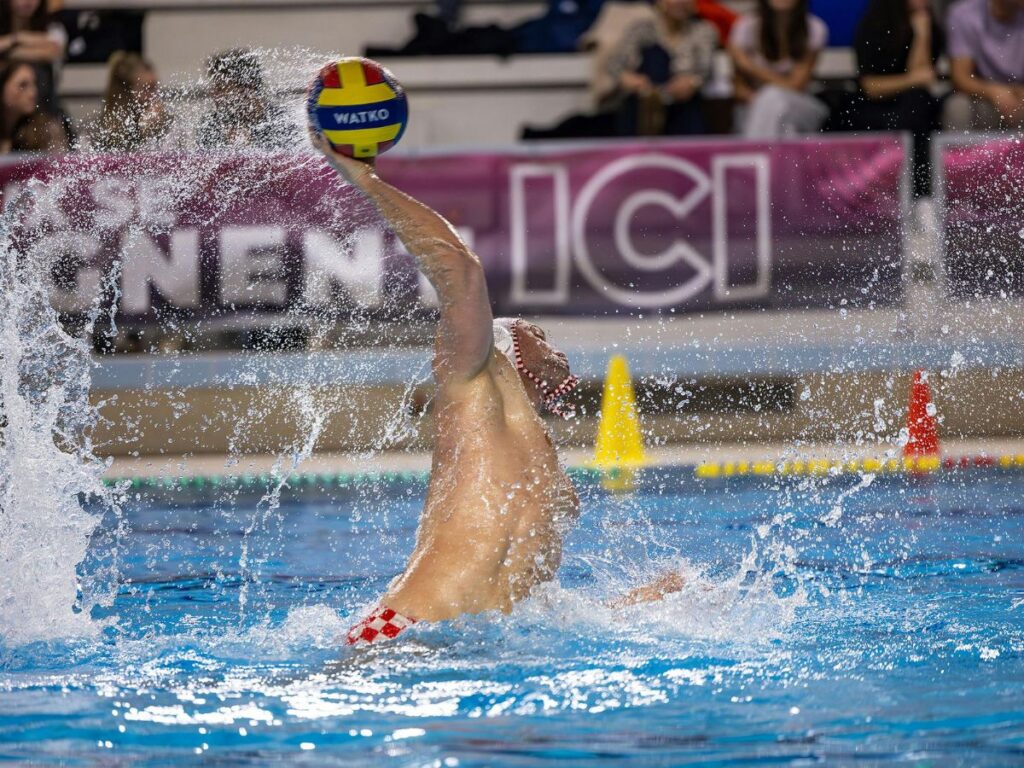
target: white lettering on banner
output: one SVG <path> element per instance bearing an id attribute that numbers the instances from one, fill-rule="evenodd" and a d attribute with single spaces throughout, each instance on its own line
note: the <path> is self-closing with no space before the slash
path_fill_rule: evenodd
<path id="1" fill-rule="evenodd" d="M 198 307 L 200 300 L 200 245 L 199 232 L 195 229 L 183 229 L 174 231 L 170 238 L 169 254 L 165 254 L 148 234 L 134 229 L 125 234 L 122 246 L 122 283 L 121 310 L 129 314 L 140 314 L 148 312 L 151 307 L 151 285 L 169 303 L 178 308 Z"/>
<path id="2" fill-rule="evenodd" d="M 91 187 L 91 195 L 96 205 L 94 222 L 98 228 L 107 230 L 123 228 L 131 222 L 135 214 L 135 203 L 133 193 L 133 186 L 130 181 L 120 178 L 104 178 L 93 183 Z"/>
<path id="3" fill-rule="evenodd" d="M 353 237 L 338 241 L 327 232 L 320 230 L 308 230 L 303 237 L 304 270 L 303 293 L 305 302 L 312 306 L 324 306 L 333 305 L 332 287 L 335 282 L 343 285 L 354 302 L 361 307 L 375 307 L 381 303 L 381 289 L 383 273 L 383 232 L 378 229 L 361 229 Z"/>
<path id="4" fill-rule="evenodd" d="M 139 220 L 142 225 L 147 227 L 168 229 L 174 226 L 177 220 L 175 210 L 176 197 L 181 194 L 181 187 L 172 177 L 145 177 L 137 181 L 137 201 Z"/>
<path id="5" fill-rule="evenodd" d="M 81 267 L 95 259 L 100 250 L 100 240 L 91 234 L 69 231 L 62 231 L 41 237 L 34 245 L 30 258 L 60 267 L 61 275 L 69 279 L 53 283 L 50 305 L 59 312 L 82 313 L 91 309 L 100 296 L 102 275 L 101 270 L 94 267 Z M 64 282 L 72 282 L 70 289 Z"/>
<path id="6" fill-rule="evenodd" d="M 771 280 L 770 166 L 767 156 L 760 154 L 717 156 L 712 159 L 712 170 L 714 195 L 713 202 L 713 256 L 715 277 L 714 292 L 716 299 L 723 301 L 757 298 L 767 295 L 770 290 Z M 729 247 L 727 191 L 727 171 L 732 170 L 751 170 L 755 172 L 756 195 L 756 263 L 757 271 L 754 285 L 742 286 L 730 285 L 728 277 Z"/>
<path id="7" fill-rule="evenodd" d="M 61 205 L 65 191 L 61 184 L 47 184 L 37 180 L 29 182 L 15 182 L 5 185 L 3 192 L 3 199 L 7 208 L 14 199 L 25 205 L 24 226 L 30 230 L 35 230 L 42 226 L 47 225 L 57 229 L 65 229 L 71 226 Z M 28 198 L 22 197 L 27 193 Z"/>
<path id="8" fill-rule="evenodd" d="M 568 303 L 570 292 L 571 252 L 568 222 L 571 203 L 567 169 L 561 165 L 523 164 L 512 167 L 510 175 L 511 233 L 511 301 L 516 304 L 531 304 L 564 305 Z M 527 237 L 530 230 L 526 205 L 526 187 L 529 181 L 547 181 L 551 186 L 551 195 L 554 202 L 554 240 L 550 245 L 554 258 L 554 268 L 552 272 L 552 286 L 546 289 L 530 288 L 527 281 L 529 263 Z"/>
<path id="9" fill-rule="evenodd" d="M 569 299 L 568 251 L 573 254 L 577 268 L 589 285 L 604 296 L 626 307 L 656 308 L 681 304 L 713 286 L 715 299 L 723 301 L 757 298 L 769 294 L 771 269 L 769 158 L 766 154 L 720 155 L 712 159 L 712 177 L 690 161 L 664 154 L 625 156 L 606 165 L 585 184 L 574 202 L 570 198 L 565 167 L 559 164 L 524 164 L 511 168 L 510 220 L 511 224 L 511 301 L 517 304 L 566 304 Z M 614 240 L 618 256 L 631 268 L 642 273 L 660 273 L 684 263 L 693 273 L 685 282 L 661 290 L 647 291 L 613 283 L 603 275 L 592 256 L 587 238 L 593 204 L 604 189 L 619 184 L 623 175 L 645 169 L 669 171 L 688 180 L 690 190 L 680 198 L 663 189 L 640 188 L 625 198 L 614 215 Z M 729 241 L 726 196 L 727 170 L 753 170 L 756 176 L 757 278 L 751 286 L 730 286 L 728 282 Z M 681 223 L 711 196 L 713 254 L 702 254 L 688 242 L 678 238 L 659 254 L 646 254 L 637 249 L 630 226 L 639 210 L 657 206 Z M 555 288 L 529 286 L 525 192 L 526 180 L 546 177 L 552 179 L 555 237 Z M 571 233 L 563 246 L 563 231 Z"/>
<path id="10" fill-rule="evenodd" d="M 241 305 L 262 304 L 283 306 L 287 298 L 287 288 L 282 276 L 285 245 L 285 229 L 278 226 L 233 226 L 222 229 L 220 233 L 220 299 L 223 304 L 237 304 Z"/>

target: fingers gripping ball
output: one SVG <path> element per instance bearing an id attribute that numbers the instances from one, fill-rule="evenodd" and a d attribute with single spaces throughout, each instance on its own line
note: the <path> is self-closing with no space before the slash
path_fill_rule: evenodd
<path id="1" fill-rule="evenodd" d="M 396 145 L 405 131 L 408 118 L 408 104 L 404 89 L 389 71 L 375 62 L 365 58 L 351 57 L 327 64 L 318 74 L 309 90 L 308 105 L 309 120 L 313 129 L 324 136 L 336 151 L 353 158 L 374 158 Z"/>

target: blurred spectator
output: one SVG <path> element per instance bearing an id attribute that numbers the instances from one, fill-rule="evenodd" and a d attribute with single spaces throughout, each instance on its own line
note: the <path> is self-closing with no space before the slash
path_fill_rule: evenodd
<path id="1" fill-rule="evenodd" d="M 51 107 L 56 103 L 56 83 L 59 65 L 63 62 L 67 45 L 67 34 L 62 25 L 52 21 L 45 0 L 0 0 L 0 53 L 7 61 L 28 63 L 35 67 L 40 106 Z"/>
<path id="2" fill-rule="evenodd" d="M 550 128 L 526 127 L 521 134 L 524 139 L 572 138 L 592 138 L 622 135 L 635 135 L 640 128 L 639 96 L 624 89 L 621 82 L 626 71 L 635 73 L 644 66 L 644 48 L 649 48 L 648 53 L 661 49 L 668 55 L 670 73 L 675 69 L 682 75 L 688 57 L 692 66 L 693 41 L 701 52 L 707 49 L 707 26 L 688 13 L 680 26 L 671 17 L 673 3 L 661 5 L 655 0 L 655 6 L 648 2 L 605 2 L 596 23 L 580 40 L 580 48 L 594 52 L 591 94 L 596 112 L 572 115 Z M 659 96 L 650 100 L 652 107 L 646 116 L 655 118 L 654 122 L 644 121 L 645 133 L 660 126 L 660 132 L 686 132 L 686 117 L 694 119 L 692 130 L 698 130 L 703 118 L 700 112 Z M 701 9 L 714 17 L 720 39 L 737 17 L 735 13 L 710 0 L 696 0 L 696 16 L 706 18 Z M 646 63 L 666 62 L 666 55 L 656 53 L 647 57 Z M 709 67 L 700 62 L 696 69 L 701 79 L 707 79 Z M 714 53 L 699 52 L 697 57 L 711 61 Z M 683 57 L 673 57 L 673 49 L 679 47 Z M 695 109 L 701 101 L 690 99 L 690 106 Z M 710 47 L 715 48 L 715 39 L 712 35 Z M 638 45 L 646 40 L 652 41 L 650 45 Z"/>
<path id="3" fill-rule="evenodd" d="M 858 30 L 856 44 L 861 94 L 850 104 L 846 127 L 852 130 L 895 130 L 912 132 L 914 137 L 914 192 L 918 197 L 930 193 L 930 141 L 932 132 L 939 128 L 941 101 L 929 90 L 937 83 L 936 64 L 943 51 L 943 35 L 931 12 L 928 0 L 872 0 Z"/>
<path id="4" fill-rule="evenodd" d="M 439 17 L 419 12 L 413 18 L 415 33 L 407 43 L 397 48 L 372 45 L 365 48 L 365 55 L 371 58 L 395 56 L 450 55 L 492 55 L 507 56 L 517 53 L 558 53 L 576 51 L 579 39 L 595 21 L 605 0 L 546 0 L 546 10 L 542 15 L 509 28 L 495 24 L 483 26 L 456 28 L 454 23 L 461 3 L 439 3 Z"/>
<path id="5" fill-rule="evenodd" d="M 103 109 L 98 122 L 94 143 L 98 149 L 110 151 L 136 151 L 165 137 L 170 127 L 171 117 L 160 96 L 158 79 L 154 67 L 139 54 L 121 51 L 111 55 L 108 67 L 108 83 L 105 94 Z"/>
<path id="6" fill-rule="evenodd" d="M 209 95 L 213 107 L 201 120 L 197 130 L 197 145 L 203 148 L 214 149 L 248 146 L 270 149 L 281 148 L 292 142 L 295 134 L 282 108 L 272 101 L 264 76 L 262 65 L 256 53 L 245 49 L 235 49 L 215 54 L 208 63 Z"/>
<path id="7" fill-rule="evenodd" d="M 974 129 L 1018 128 L 1024 126 L 1024 0 L 962 0 L 951 8 L 948 19 L 952 82 L 957 92 L 947 100 L 943 121 L 947 130 L 964 131 Z"/>
<path id="8" fill-rule="evenodd" d="M 748 138 L 765 139 L 787 135 L 817 131 L 828 116 L 828 110 L 823 103 L 806 92 L 819 54 L 827 45 L 828 29 L 822 20 L 808 13 L 808 0 L 758 0 L 758 14 L 741 17 L 734 26 L 730 37 L 729 50 L 736 72 L 736 96 L 739 103 L 737 118 L 743 134 Z"/>
<path id="9" fill-rule="evenodd" d="M 0 153 L 11 152 L 15 130 L 21 121 L 38 111 L 38 92 L 34 67 L 26 63 L 9 63 L 0 73 L 0 137 Z"/>
<path id="10" fill-rule="evenodd" d="M 547 0 L 547 12 L 540 17 L 522 23 L 511 30 L 514 36 L 516 53 L 564 53 L 573 52 L 578 49 L 578 41 L 594 23 L 600 13 L 604 0 Z"/>
<path id="11" fill-rule="evenodd" d="M 620 41 L 604 63 L 607 80 L 615 85 L 600 105 L 602 109 L 617 112 L 618 135 L 686 135 L 704 132 L 700 90 L 710 75 L 718 34 L 714 26 L 696 17 L 695 0 L 657 0 L 655 17 L 636 21 L 627 28 Z"/>
<path id="12" fill-rule="evenodd" d="M 73 134 L 69 120 L 64 115 L 40 111 L 36 111 L 19 121 L 13 132 L 11 151 L 56 154 L 65 154 L 73 148 Z"/>

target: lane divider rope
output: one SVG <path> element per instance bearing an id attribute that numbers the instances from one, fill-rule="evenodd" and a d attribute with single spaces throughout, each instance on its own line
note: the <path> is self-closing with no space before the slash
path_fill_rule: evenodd
<path id="1" fill-rule="evenodd" d="M 695 477 L 702 479 L 755 476 L 832 476 L 848 474 L 921 474 L 981 468 L 1024 469 L 1024 454 L 1010 455 L 958 457 L 915 457 L 882 459 L 834 460 L 823 459 L 705 462 L 693 468 Z M 262 490 L 281 480 L 269 473 L 237 475 L 137 476 L 105 478 L 103 482 L 108 487 L 122 486 L 127 490 L 158 489 L 177 490 Z M 290 489 L 313 488 L 343 488 L 374 484 L 426 483 L 430 472 L 421 470 L 372 473 L 306 473 L 292 474 L 285 479 L 285 485 Z M 577 480 L 598 480 L 608 473 L 593 467 L 575 467 L 568 470 L 570 477 Z"/>
<path id="2" fill-rule="evenodd" d="M 129 490 L 153 489 L 180 490 L 190 489 L 194 490 L 215 489 L 261 491 L 283 479 L 268 473 L 247 474 L 236 475 L 131 476 L 104 478 L 104 484 L 108 487 L 122 486 Z M 286 486 L 293 489 L 306 488 L 342 488 L 381 483 L 390 484 L 415 483 L 426 483 L 429 477 L 428 470 L 370 473 L 299 473 L 290 475 L 284 479 Z M 575 479 L 590 479 L 601 476 L 599 471 L 587 468 L 570 468 L 567 473 Z"/>
<path id="3" fill-rule="evenodd" d="M 708 462 L 698 465 L 694 471 L 696 478 L 711 479 L 725 477 L 756 476 L 819 476 L 849 474 L 921 474 L 977 468 L 1024 469 L 1024 454 L 994 456 L 952 457 L 942 458 L 934 456 L 881 459 L 871 458 L 854 460 L 800 459 L 789 461 L 742 461 Z"/>

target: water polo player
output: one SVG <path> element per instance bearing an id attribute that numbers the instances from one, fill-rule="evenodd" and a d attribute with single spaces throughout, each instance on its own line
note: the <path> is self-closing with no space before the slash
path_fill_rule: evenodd
<path id="1" fill-rule="evenodd" d="M 436 384 L 435 413 L 436 433 L 428 493 L 413 552 L 403 573 L 393 581 L 375 610 L 349 633 L 348 643 L 355 644 L 393 636 L 416 621 L 439 621 L 492 610 L 507 612 L 539 584 L 552 579 L 560 563 L 563 536 L 578 514 L 578 495 L 562 468 L 540 414 L 544 408 L 565 413 L 564 396 L 576 386 L 565 355 L 551 346 L 539 326 L 520 320 L 494 320 L 481 263 L 442 216 L 382 180 L 370 164 L 338 154 L 314 131 L 311 140 L 341 174 L 376 206 L 435 288 L 441 307 L 432 368 Z"/>

